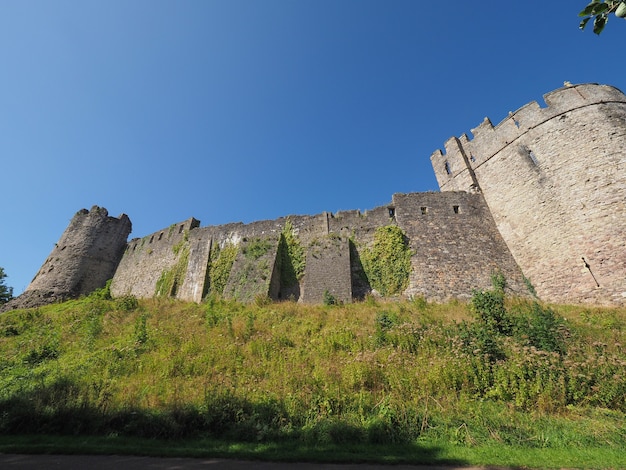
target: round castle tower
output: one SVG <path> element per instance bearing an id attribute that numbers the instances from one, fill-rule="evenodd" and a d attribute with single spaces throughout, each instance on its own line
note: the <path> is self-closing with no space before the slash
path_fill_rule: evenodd
<path id="1" fill-rule="evenodd" d="M 533 284 L 539 297 L 546 301 L 626 305 L 626 96 L 615 87 L 593 84 L 584 84 L 561 88 L 544 96 L 547 107 L 542 108 L 535 102 L 527 104 L 494 127 L 488 119 L 472 131 L 473 139 L 464 136 L 449 139 L 445 145 L 446 152 L 436 151 L 431 158 L 441 191 L 460 190 L 482 192 L 502 236 L 525 275 Z"/>
<path id="2" fill-rule="evenodd" d="M 112 278 L 123 254 L 131 227 L 130 219 L 124 214 L 118 218 L 109 217 L 106 209 L 94 206 L 89 210 L 83 209 L 77 212 L 48 257 L 23 294 L 5 305 L 4 310 L 18 308 L 27 308 L 88 294 L 98 288 L 104 287 L 107 281 Z"/>

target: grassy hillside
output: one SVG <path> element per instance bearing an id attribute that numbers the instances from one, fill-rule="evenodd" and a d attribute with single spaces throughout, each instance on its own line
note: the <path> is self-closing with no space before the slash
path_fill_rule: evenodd
<path id="1" fill-rule="evenodd" d="M 314 306 L 260 301 L 246 305 L 211 299 L 201 305 L 168 300 L 108 299 L 105 291 L 82 299 L 36 309 L 10 312 L 0 316 L 0 434 L 5 445 L 15 435 L 47 434 L 179 440 L 202 440 L 284 447 L 287 458 L 302 458 L 296 449 L 356 448 L 360 459 L 370 459 L 363 449 L 399 449 L 389 461 L 453 461 L 477 464 L 538 465 L 525 459 L 534 454 L 544 466 L 595 466 L 601 454 L 607 467 L 624 467 L 626 394 L 626 309 L 557 306 L 549 307 L 527 300 L 505 299 L 498 288 L 476 294 L 470 303 L 431 304 L 421 300 L 387 303 L 369 299 L 361 304 Z M 439 449 L 438 457 L 413 454 L 406 450 L 415 445 Z"/>

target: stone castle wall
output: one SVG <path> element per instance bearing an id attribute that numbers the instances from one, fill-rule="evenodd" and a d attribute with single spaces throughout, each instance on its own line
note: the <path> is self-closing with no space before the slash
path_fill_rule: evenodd
<path id="1" fill-rule="evenodd" d="M 562 302 L 585 302 L 601 304 L 624 304 L 626 296 L 626 96 L 614 87 L 588 84 L 563 88 L 545 95 L 546 108 L 542 108 L 535 102 L 526 105 L 494 127 L 487 118 L 478 128 L 472 130 L 473 140 L 465 136 L 450 139 L 446 144 L 446 153 L 435 152 L 431 159 L 442 191 L 459 190 L 481 190 L 499 231 L 526 276 L 530 278 L 541 298 Z"/>
<path id="2" fill-rule="evenodd" d="M 405 296 L 420 296 L 439 300 L 455 297 L 468 298 L 474 289 L 490 288 L 492 274 L 499 271 L 507 277 L 511 291 L 522 294 L 525 290 L 522 274 L 497 230 L 481 194 L 448 192 L 395 194 L 391 203 L 368 211 L 344 211 L 334 214 L 326 212 L 313 216 L 293 216 L 248 224 L 237 223 L 200 228 L 197 220 L 193 219 L 130 242 L 111 285 L 113 295 L 132 294 L 140 298 L 164 294 L 185 300 L 200 301 L 211 289 L 207 276 L 212 246 L 235 245 L 239 247 L 223 296 L 249 302 L 259 295 L 281 300 L 290 298 L 309 303 L 322 302 L 326 292 L 343 303 L 362 297 L 372 290 L 360 267 L 360 252 L 372 245 L 377 228 L 392 224 L 397 225 L 406 233 L 412 250 L 412 272 Z M 280 236 L 288 220 L 293 227 L 293 231 L 304 250 L 306 260 L 304 274 L 297 286 L 289 289 L 280 286 Z M 185 263 L 179 288 L 172 292 L 159 292 L 159 280 L 165 274 L 175 271 L 181 260 Z M 263 239 L 269 247 L 261 257 L 253 259 L 245 252 L 249 243 Z M 188 259 L 182 260 L 181 243 L 187 248 Z"/>
<path id="3" fill-rule="evenodd" d="M 404 296 L 422 296 L 428 299 L 468 298 L 474 289 L 489 289 L 494 272 L 504 273 L 511 293 L 526 294 L 529 278 L 540 297 L 546 301 L 622 305 L 626 304 L 626 96 L 614 87 L 590 84 L 562 88 L 545 95 L 546 108 L 532 101 L 495 126 L 487 119 L 468 136 L 453 137 L 430 157 L 442 192 L 395 194 L 390 203 L 364 212 L 358 210 L 284 217 L 274 220 L 203 227 L 194 217 L 126 244 L 131 222 L 124 214 L 115 220 L 99 207 L 78 212 L 26 292 L 7 307 L 34 305 L 29 299 L 58 300 L 91 292 L 112 277 L 111 291 L 114 296 L 131 295 L 142 297 L 165 296 L 199 302 L 216 287 L 210 284 L 210 267 L 218 261 L 217 248 L 238 247 L 222 295 L 247 302 L 260 296 L 320 303 L 328 293 L 342 302 L 360 299 L 372 291 L 361 262 L 361 255 L 373 244 L 377 228 L 393 224 L 403 229 L 412 252 L 410 280 Z M 285 232 L 288 225 L 304 253 L 305 265 L 303 275 L 286 283 Z"/>
<path id="4" fill-rule="evenodd" d="M 145 298 L 157 295 L 157 284 L 163 272 L 174 268 L 183 247 L 188 241 L 189 233 L 200 225 L 198 220 L 191 218 L 183 222 L 173 224 L 164 229 L 139 239 L 134 239 L 129 242 L 111 284 L 111 291 L 114 296 L 129 295 Z M 191 289 L 188 285 L 181 289 Z"/>

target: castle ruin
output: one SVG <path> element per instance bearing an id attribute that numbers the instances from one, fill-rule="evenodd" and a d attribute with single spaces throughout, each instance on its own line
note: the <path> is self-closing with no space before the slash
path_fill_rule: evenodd
<path id="1" fill-rule="evenodd" d="M 110 217 L 102 207 L 79 211 L 26 291 L 4 308 L 22 308 L 87 294 L 112 279 L 111 291 L 114 296 L 132 295 L 143 298 L 163 296 L 198 302 L 211 293 L 246 302 L 261 296 L 277 300 L 292 299 L 309 303 L 320 303 L 328 296 L 344 303 L 359 299 L 375 290 L 363 266 L 364 255 L 370 250 L 381 227 L 395 226 L 401 229 L 410 252 L 410 271 L 400 296 L 422 296 L 427 299 L 469 298 L 474 290 L 490 288 L 493 273 L 503 273 L 512 293 L 526 295 L 531 282 L 539 298 L 548 302 L 626 305 L 626 96 L 613 86 L 585 84 L 561 88 L 545 95 L 546 108 L 533 101 L 510 115 L 494 128 L 488 118 L 468 135 L 450 138 L 445 144 L 445 152 L 437 151 L 430 157 L 441 192 L 394 194 L 389 204 L 365 212 L 351 211 L 304 216 L 291 216 L 275 220 L 202 227 L 194 217 L 146 236 L 126 242 L 131 226 L 128 216 Z"/>

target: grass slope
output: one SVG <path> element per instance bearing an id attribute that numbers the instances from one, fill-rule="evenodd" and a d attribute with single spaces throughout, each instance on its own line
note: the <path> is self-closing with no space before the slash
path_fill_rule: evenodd
<path id="1" fill-rule="evenodd" d="M 332 306 L 305 306 L 289 302 L 242 304 L 211 299 L 201 305 L 162 299 L 136 301 L 133 297 L 111 300 L 102 292 L 82 299 L 36 309 L 9 312 L 0 316 L 0 452 L 109 452 L 154 455 L 214 456 L 259 459 L 404 463 L 441 463 L 559 468 L 625 468 L 626 352 L 623 347 L 626 309 L 555 306 L 549 308 L 531 301 L 503 298 L 497 290 L 477 293 L 469 304 L 456 302 L 443 305 L 422 301 L 384 303 L 370 299 L 360 304 Z"/>

